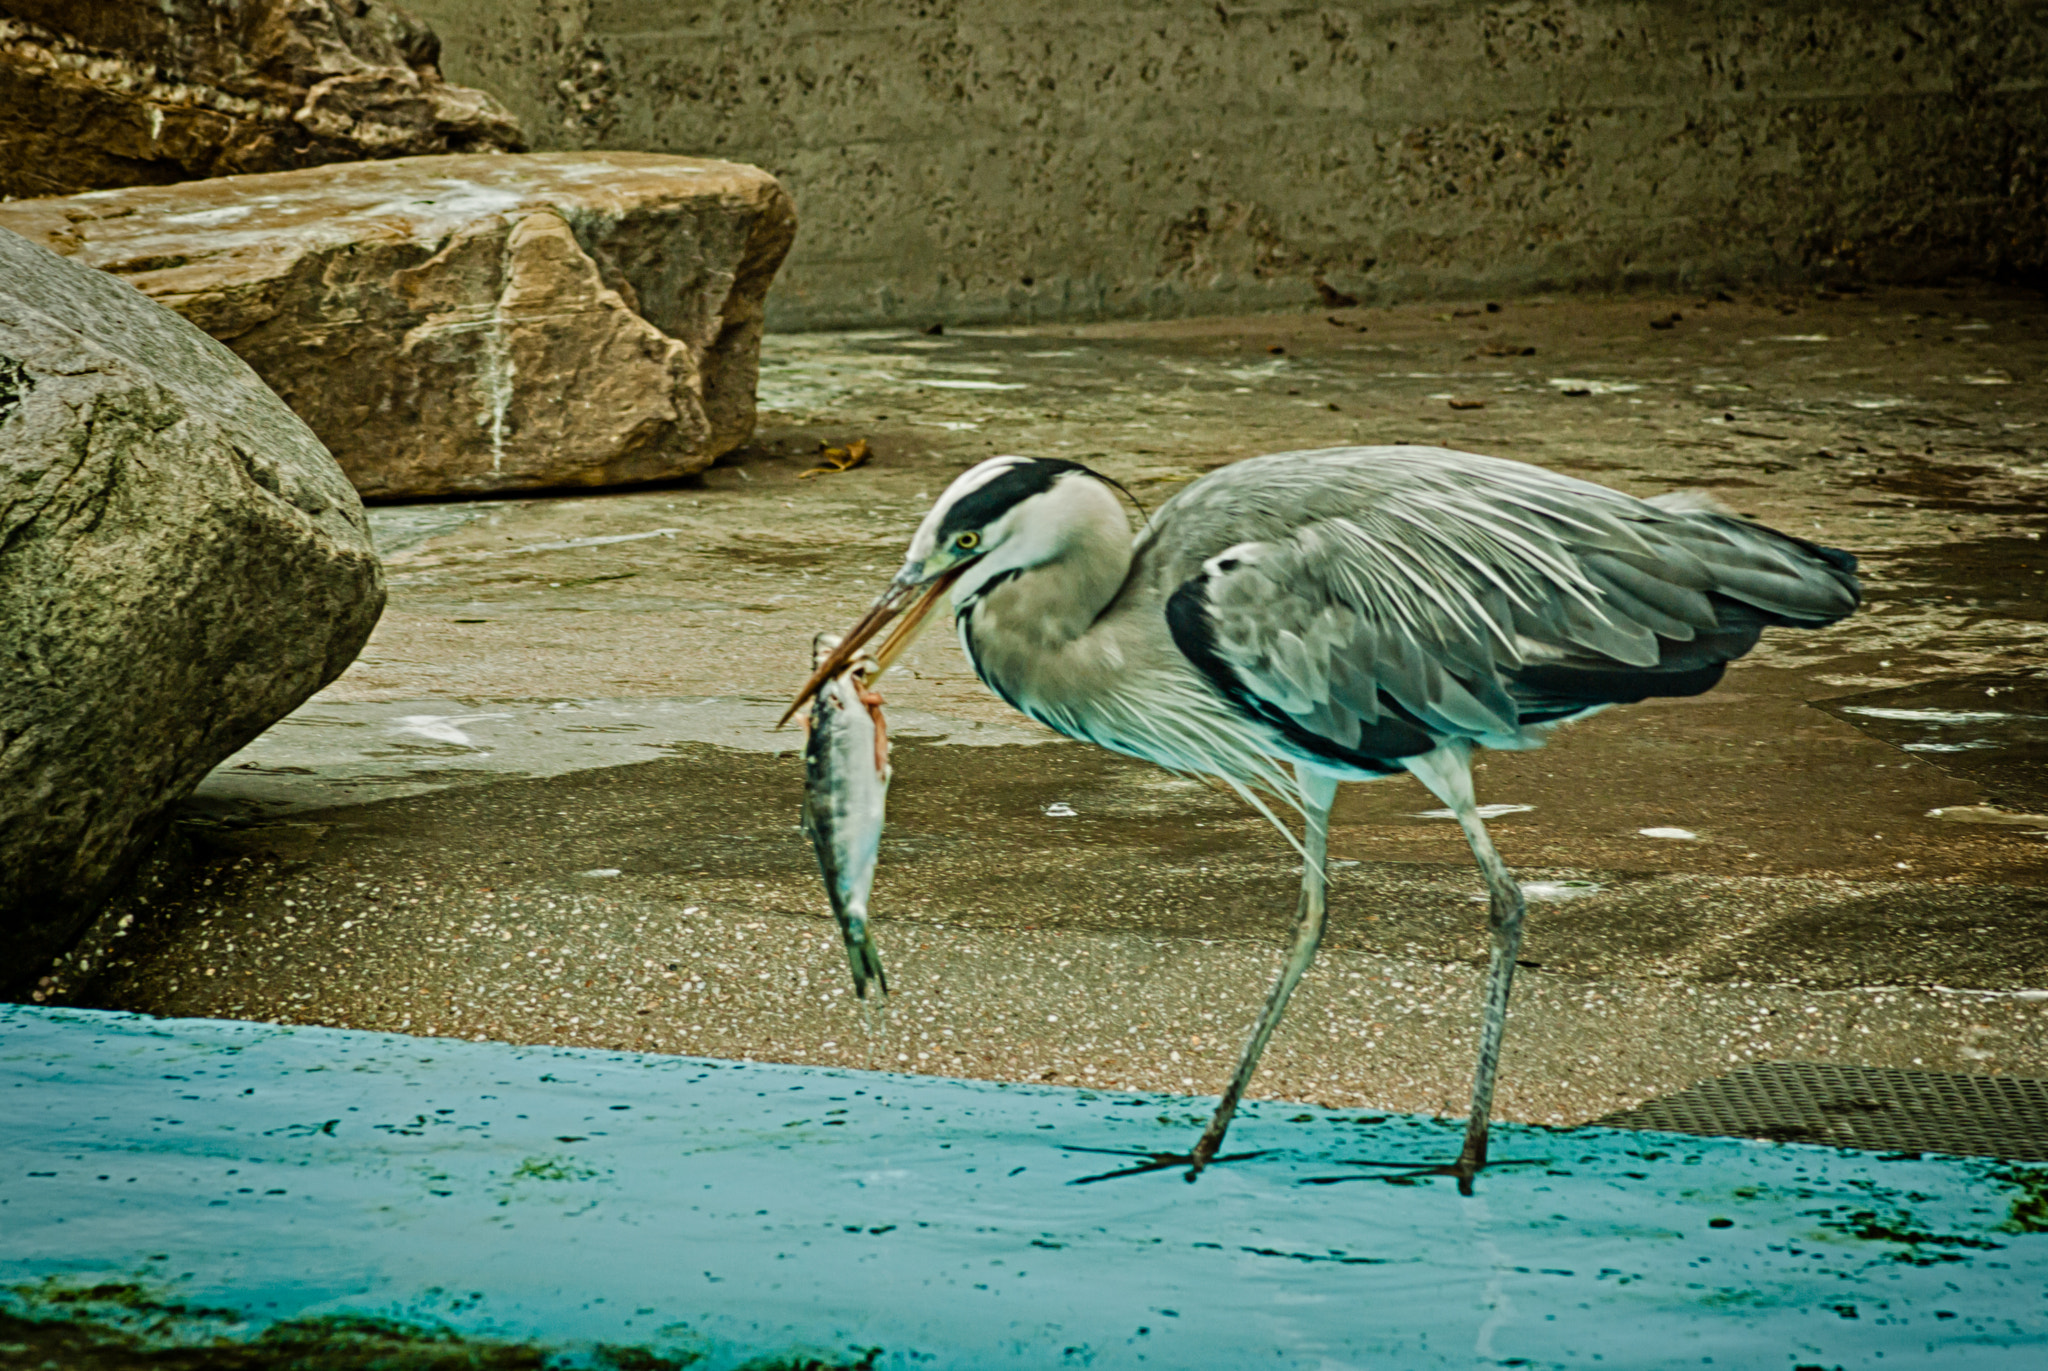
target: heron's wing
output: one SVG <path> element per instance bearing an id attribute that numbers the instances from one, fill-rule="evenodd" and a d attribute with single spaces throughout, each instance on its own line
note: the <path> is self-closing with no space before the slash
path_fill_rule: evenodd
<path id="1" fill-rule="evenodd" d="M 1163 508 L 1137 549 L 1143 571 L 1160 585 L 1176 645 L 1230 698 L 1306 746 L 1355 764 L 1411 756 L 1459 736 L 1499 747 L 1529 744 L 1525 729 L 1609 704 L 1706 690 L 1769 624 L 1820 625 L 1850 612 L 1859 597 L 1850 557 L 1721 513 L 1648 502 L 1538 468 L 1437 449 L 1384 448 L 1284 454 L 1242 462 L 1195 483 Z"/>

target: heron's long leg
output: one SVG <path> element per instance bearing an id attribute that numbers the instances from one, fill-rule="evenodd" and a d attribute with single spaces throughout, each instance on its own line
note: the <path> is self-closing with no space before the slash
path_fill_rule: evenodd
<path id="1" fill-rule="evenodd" d="M 1513 979 L 1521 941 L 1526 907 L 1521 888 L 1498 854 L 1474 806 L 1468 802 L 1456 815 L 1489 889 L 1490 956 L 1483 1002 L 1480 1042 L 1465 1140 L 1454 1169 L 1461 1194 L 1471 1195 L 1474 1175 L 1485 1166 L 1491 1106 Z"/>
<path id="2" fill-rule="evenodd" d="M 1297 774 L 1305 813 L 1303 878 L 1292 947 L 1284 967 L 1215 1112 L 1192 1153 L 1186 1179 L 1192 1181 L 1213 1160 L 1268 1041 L 1279 1022 L 1296 985 L 1315 956 L 1326 922 L 1326 866 L 1329 817 L 1338 782 L 1298 767 Z"/>
<path id="3" fill-rule="evenodd" d="M 1404 764 L 1435 794 L 1453 810 L 1489 889 L 1490 958 L 1484 993 L 1480 1039 L 1466 1137 L 1457 1162 L 1450 1169 L 1462 1194 L 1471 1195 L 1473 1177 L 1485 1166 L 1492 1099 L 1526 908 L 1521 888 L 1496 851 L 1478 813 L 1471 780 L 1469 743 L 1450 743 L 1423 757 L 1404 759 Z"/>

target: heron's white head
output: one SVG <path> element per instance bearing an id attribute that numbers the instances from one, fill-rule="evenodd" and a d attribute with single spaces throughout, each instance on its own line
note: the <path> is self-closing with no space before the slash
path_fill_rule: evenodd
<path id="1" fill-rule="evenodd" d="M 1090 469 L 1064 460 L 1002 456 L 985 460 L 956 479 L 940 497 L 914 534 L 895 585 L 925 586 L 946 575 L 956 609 L 967 604 L 998 578 L 1055 560 L 1088 534 L 1112 530 L 1120 539 L 1128 537 L 1128 527 L 1110 484 Z"/>
<path id="2" fill-rule="evenodd" d="M 944 491 L 914 533 L 903 566 L 867 615 L 846 634 L 839 648 L 818 669 L 791 708 L 791 714 L 866 641 L 910 605 L 908 613 L 874 654 L 883 669 L 902 651 L 938 598 L 951 588 L 956 608 L 969 602 L 999 578 L 1049 562 L 1065 554 L 1081 538 L 1111 530 L 1127 539 L 1128 527 L 1110 482 L 1087 468 L 1067 460 L 1000 456 L 985 460 L 961 475 Z"/>

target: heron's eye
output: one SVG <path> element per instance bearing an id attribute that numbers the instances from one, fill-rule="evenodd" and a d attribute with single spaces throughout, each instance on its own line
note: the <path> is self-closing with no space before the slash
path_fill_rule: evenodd
<path id="1" fill-rule="evenodd" d="M 978 533 L 971 531 L 963 531 L 955 537 L 956 546 L 964 550 L 972 549 L 977 546 L 980 540 Z"/>

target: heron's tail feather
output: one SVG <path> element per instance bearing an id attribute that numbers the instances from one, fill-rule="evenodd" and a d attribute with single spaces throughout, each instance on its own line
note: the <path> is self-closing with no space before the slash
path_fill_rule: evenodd
<path id="1" fill-rule="evenodd" d="M 1679 517 L 1659 530 L 1668 565 L 1637 563 L 1615 554 L 1591 554 L 1581 560 L 1612 603 L 1632 606 L 1632 621 L 1650 629 L 1654 660 L 1601 660 L 1598 654 L 1572 654 L 1554 662 L 1534 662 L 1510 673 L 1511 687 L 1525 725 L 1559 721 L 1589 707 L 1639 701 L 1653 696 L 1696 696 L 1719 682 L 1727 664 L 1752 650 L 1766 627 L 1819 628 L 1840 620 L 1861 604 L 1862 592 L 1854 555 L 1737 516 L 1687 492 L 1675 492 L 1648 502 Z"/>
<path id="2" fill-rule="evenodd" d="M 1702 492 L 1678 491 L 1651 498 L 1648 503 L 1677 516 L 1676 527 L 1692 530 L 1674 538 L 1707 578 L 1695 588 L 1722 602 L 1716 617 L 1724 628 L 1732 626 L 1727 604 L 1739 606 L 1734 619 L 1753 618 L 1759 626 L 1821 627 L 1845 617 L 1861 604 L 1862 592 L 1855 555 L 1739 516 Z"/>

